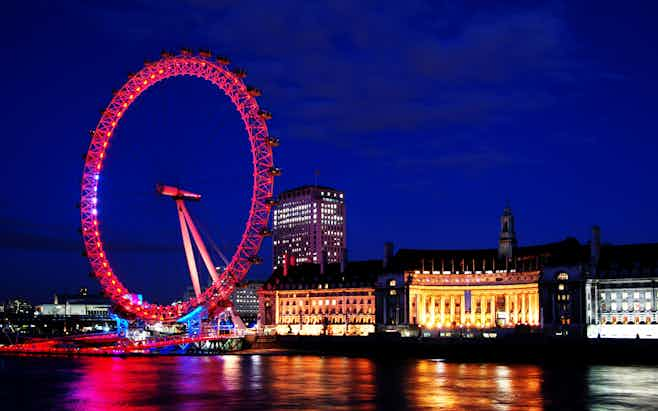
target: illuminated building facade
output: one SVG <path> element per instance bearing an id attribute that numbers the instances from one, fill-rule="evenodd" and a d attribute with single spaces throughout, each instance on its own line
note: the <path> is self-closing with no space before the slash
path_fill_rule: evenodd
<path id="1" fill-rule="evenodd" d="M 237 284 L 235 290 L 231 295 L 230 299 L 233 304 L 234 310 L 238 314 L 245 324 L 251 324 L 256 322 L 258 313 L 258 296 L 257 292 L 262 288 L 263 284 L 262 282 L 252 281 L 248 281 L 241 284 Z"/>
<path id="2" fill-rule="evenodd" d="M 604 245 L 598 251 L 593 246 L 591 272 L 585 286 L 587 306 L 586 314 L 587 326 L 587 337 L 595 338 L 658 338 L 658 243 L 616 246 Z"/>
<path id="3" fill-rule="evenodd" d="M 513 327 L 519 324 L 539 325 L 539 289 L 540 263 L 537 255 L 528 254 L 522 249 L 515 250 L 522 255 L 507 263 L 507 268 L 497 268 L 497 249 L 479 250 L 402 250 L 396 253 L 396 259 L 403 270 L 398 274 L 383 274 L 378 280 L 379 323 L 385 326 L 405 325 L 429 329 L 446 329 L 462 327 L 490 328 L 497 327 Z M 432 268 L 431 260 L 436 265 Z"/>
<path id="4" fill-rule="evenodd" d="M 344 193 L 329 187 L 315 186 L 304 186 L 281 193 L 278 198 L 278 203 L 273 213 L 273 265 L 275 269 L 283 266 L 285 261 L 290 265 L 307 263 L 328 264 L 341 262 L 344 258 L 346 245 L 345 212 Z"/>
<path id="5" fill-rule="evenodd" d="M 89 294 L 87 288 L 81 288 L 78 294 L 63 294 L 55 295 L 52 304 L 43 304 L 35 307 L 36 314 L 40 316 L 53 317 L 82 317 L 92 319 L 110 319 L 111 305 L 108 299 L 99 295 Z"/>
<path id="6" fill-rule="evenodd" d="M 574 239 L 537 246 L 517 247 L 512 211 L 508 206 L 501 217 L 501 227 L 498 248 L 473 250 L 422 250 L 400 249 L 395 256 L 386 256 L 384 261 L 392 261 L 377 281 L 377 322 L 380 329 L 391 329 L 406 330 L 417 329 L 438 331 L 461 328 L 508 328 L 520 325 L 539 326 L 541 322 L 540 280 L 546 268 L 560 265 L 564 259 L 569 260 L 581 252 L 582 246 Z M 393 252 L 387 248 L 388 255 Z"/>
<path id="7" fill-rule="evenodd" d="M 383 270 L 381 261 L 350 262 L 341 273 L 341 264 L 328 264 L 323 273 L 319 264 L 305 264 L 289 267 L 286 273 L 282 268 L 277 269 L 259 292 L 259 315 L 258 324 L 259 332 L 267 334 L 322 335 L 366 335 L 375 331 L 375 292 L 374 285 L 377 275 Z"/>

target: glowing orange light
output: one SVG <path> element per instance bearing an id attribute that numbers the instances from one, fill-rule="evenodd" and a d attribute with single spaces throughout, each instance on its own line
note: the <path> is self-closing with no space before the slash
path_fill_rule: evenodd
<path id="1" fill-rule="evenodd" d="M 129 95 L 129 99 L 131 100 L 135 97 L 133 95 Z"/>
<path id="2" fill-rule="evenodd" d="M 164 70 L 162 69 L 160 69 L 158 73 L 161 74 L 163 74 Z"/>
<path id="3" fill-rule="evenodd" d="M 155 75 L 153 74 L 151 74 L 150 78 L 153 79 L 154 79 Z"/>
<path id="4" fill-rule="evenodd" d="M 143 83 L 145 86 L 147 84 L 147 80 L 144 80 Z"/>
<path id="5" fill-rule="evenodd" d="M 136 91 L 140 91 L 141 89 L 141 87 L 137 87 L 136 90 Z"/>
<path id="6" fill-rule="evenodd" d="M 107 135 L 109 138 L 111 136 L 111 132 L 108 132 Z"/>
<path id="7" fill-rule="evenodd" d="M 116 281 L 114 280 L 110 281 L 112 282 L 112 285 L 116 285 Z"/>
<path id="8" fill-rule="evenodd" d="M 123 103 L 123 107 L 126 108 L 127 107 L 127 103 Z"/>
<path id="9" fill-rule="evenodd" d="M 117 114 L 117 117 L 121 117 L 122 113 L 120 110 Z"/>
<path id="10" fill-rule="evenodd" d="M 114 121 L 110 124 L 113 126 L 117 125 L 116 124 L 116 122 Z"/>

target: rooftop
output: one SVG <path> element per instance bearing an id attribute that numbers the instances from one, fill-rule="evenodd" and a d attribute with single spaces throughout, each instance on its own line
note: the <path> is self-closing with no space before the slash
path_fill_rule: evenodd
<path id="1" fill-rule="evenodd" d="M 342 191 L 336 189 L 331 187 L 318 185 L 305 185 L 294 188 L 288 189 L 280 193 L 280 195 L 292 194 L 296 192 L 308 189 L 323 190 L 333 191 L 336 192 L 341 192 L 342 194 Z"/>
<path id="2" fill-rule="evenodd" d="M 374 287 L 377 276 L 383 272 L 382 260 L 367 260 L 365 261 L 357 261 L 348 263 L 344 272 L 340 273 L 340 264 L 326 264 L 324 273 L 320 273 L 320 265 L 307 263 L 289 267 L 287 275 L 284 275 L 282 268 L 277 268 L 265 283 L 263 289 L 302 289 L 333 288 Z"/>

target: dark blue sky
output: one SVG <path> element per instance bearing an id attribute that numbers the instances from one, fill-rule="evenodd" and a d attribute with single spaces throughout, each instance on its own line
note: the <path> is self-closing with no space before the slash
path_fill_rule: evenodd
<path id="1" fill-rule="evenodd" d="M 206 48 L 231 57 L 236 66 L 248 69 L 248 82 L 262 89 L 261 105 L 274 113 L 269 129 L 283 140 L 274 160 L 284 170 L 276 191 L 313 182 L 315 169 L 320 170 L 319 182 L 346 191 L 349 253 L 352 259 L 379 258 L 384 240 L 393 240 L 398 247 L 474 248 L 496 246 L 499 214 L 508 198 L 516 215 L 519 244 L 536 244 L 574 236 L 586 242 L 591 224 L 601 224 L 604 242 L 625 243 L 658 241 L 657 139 L 658 53 L 657 6 L 652 2 L 513 2 L 506 4 L 408 1 L 402 2 L 224 2 L 200 1 L 16 2 L 2 7 L 3 74 L 0 223 L 0 298 L 21 294 L 42 301 L 55 292 L 73 291 L 82 285 L 94 287 L 78 233 L 78 198 L 83 156 L 101 110 L 130 73 L 141 68 L 144 59 L 156 59 L 162 49 Z M 101 182 L 100 211 L 110 259 L 129 287 L 161 302 L 179 295 L 188 282 L 174 205 L 153 193 L 155 182 L 175 183 L 206 195 L 189 209 L 225 252 L 232 252 L 246 218 L 251 170 L 247 142 L 238 117 L 227 98 L 199 79 L 172 79 L 149 90 L 124 118 L 114 138 Z M 272 242 L 266 240 L 261 254 L 269 262 Z M 253 277 L 266 276 L 268 263 L 254 269 Z"/>

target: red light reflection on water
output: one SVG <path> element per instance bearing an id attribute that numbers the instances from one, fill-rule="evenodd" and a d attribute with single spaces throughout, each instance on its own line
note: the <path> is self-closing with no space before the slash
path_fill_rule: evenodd
<path id="1" fill-rule="evenodd" d="M 542 380 L 544 375 L 541 367 L 529 365 L 461 364 L 422 360 L 377 360 L 361 358 L 307 356 L 252 356 L 229 355 L 212 357 L 160 357 L 128 358 L 82 357 L 75 371 L 79 378 L 68 385 L 65 406 L 72 410 L 146 411 L 166 409 L 187 410 L 246 409 L 300 409 L 371 410 L 379 408 L 396 409 L 519 409 L 535 410 L 543 408 Z"/>
<path id="2" fill-rule="evenodd" d="M 78 370 L 79 379 L 69 384 L 65 402 L 67 408 L 75 410 L 104 410 L 115 411 L 136 410 L 145 411 L 165 409 L 190 410 L 231 409 L 294 408 L 313 409 L 330 407 L 336 410 L 374 410 L 375 384 L 374 366 L 372 360 L 337 357 L 283 356 L 262 357 L 258 356 L 227 356 L 212 357 L 183 357 L 129 358 L 81 357 Z"/>
<path id="3" fill-rule="evenodd" d="M 150 403 L 148 399 L 155 397 L 158 391 L 160 365 L 150 358 L 133 358 L 129 360 L 113 357 L 86 357 L 81 359 L 80 379 L 72 384 L 70 393 L 67 399 L 72 410 L 98 410 L 115 411 L 134 410 L 147 411 L 160 409 L 157 405 Z"/>

